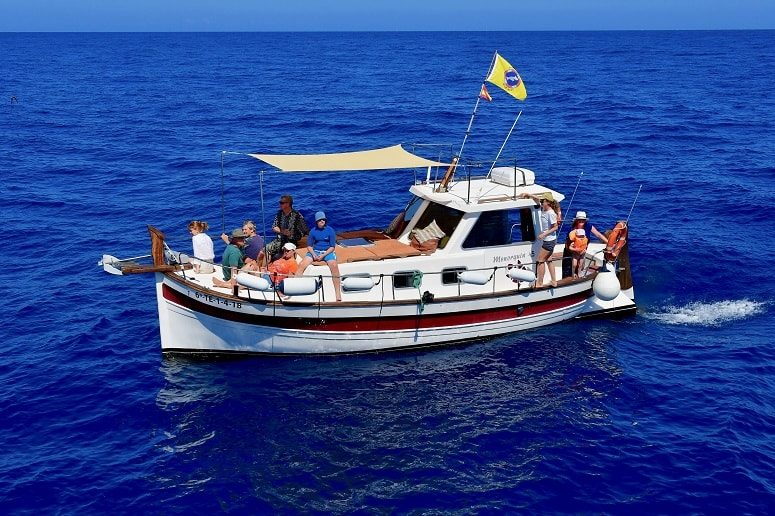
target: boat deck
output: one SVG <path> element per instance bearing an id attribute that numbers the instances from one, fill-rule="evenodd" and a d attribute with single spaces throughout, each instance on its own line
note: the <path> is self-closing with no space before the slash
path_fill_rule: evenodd
<path id="1" fill-rule="evenodd" d="M 359 259 L 361 247 L 346 248 L 337 246 L 336 253 L 340 259 L 339 252 L 344 256 L 351 256 L 350 262 L 366 260 L 378 260 L 398 257 L 405 246 L 416 252 L 408 256 L 414 256 L 422 254 L 413 248 L 394 240 L 385 240 L 375 242 L 375 248 L 387 250 L 381 257 L 369 250 L 369 256 Z M 217 264 L 213 273 L 197 273 L 192 270 L 179 271 L 174 274 L 178 277 L 193 282 L 202 288 L 216 292 L 222 295 L 234 295 L 233 289 L 213 286 L 213 278 L 221 276 L 221 269 Z M 586 277 L 576 278 L 570 277 L 559 279 L 562 274 L 561 267 L 562 253 L 554 253 L 550 260 L 555 268 L 557 276 L 557 287 L 560 287 L 587 280 Z M 250 298 L 247 287 L 240 287 L 236 297 Z M 548 282 L 531 290 L 544 290 L 554 288 Z M 305 251 L 302 247 L 297 253 L 297 262 L 301 261 Z M 587 276 L 597 272 L 597 267 L 593 265 L 588 268 Z M 291 301 L 293 297 L 280 298 L 278 295 L 277 302 Z M 376 246 L 380 242 L 385 242 L 380 246 Z M 393 253 L 387 251 L 395 249 Z M 261 275 L 256 271 L 255 275 Z M 339 263 L 348 263 L 343 261 Z"/>

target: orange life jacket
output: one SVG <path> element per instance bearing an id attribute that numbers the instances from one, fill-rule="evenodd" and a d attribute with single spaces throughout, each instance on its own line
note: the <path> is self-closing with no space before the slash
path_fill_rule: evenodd
<path id="1" fill-rule="evenodd" d="M 580 253 L 586 252 L 589 241 L 588 237 L 580 237 L 576 234 L 574 229 L 569 236 L 571 243 L 573 252 Z"/>

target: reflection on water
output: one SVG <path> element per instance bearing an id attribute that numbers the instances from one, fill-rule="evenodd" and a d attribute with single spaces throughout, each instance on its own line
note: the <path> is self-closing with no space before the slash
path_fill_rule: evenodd
<path id="1" fill-rule="evenodd" d="M 569 424 L 580 433 L 607 423 L 606 398 L 616 387 L 621 372 L 615 360 L 614 335 L 608 326 L 573 323 L 467 345 L 415 352 L 333 357 L 254 358 L 209 362 L 170 357 L 160 365 L 167 383 L 157 395 L 157 407 L 170 418 L 163 449 L 169 453 L 168 460 L 188 464 L 165 469 L 179 472 L 179 478 L 158 479 L 164 485 L 186 485 L 195 491 L 205 480 L 233 470 L 250 472 L 242 480 L 245 498 L 315 510 L 334 510 L 353 506 L 351 497 L 369 499 L 378 504 L 413 494 L 420 496 L 448 486 L 470 485 L 471 489 L 502 489 L 539 476 L 545 456 L 568 448 L 567 428 Z M 406 486 L 405 479 L 434 477 L 433 485 L 411 482 Z M 312 494 L 301 486 L 316 486 Z M 336 492 L 342 502 L 330 502 Z M 405 480 L 385 483 L 386 477 Z"/>

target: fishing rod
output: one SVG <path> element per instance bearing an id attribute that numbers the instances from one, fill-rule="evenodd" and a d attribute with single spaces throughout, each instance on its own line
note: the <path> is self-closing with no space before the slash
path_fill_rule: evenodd
<path id="1" fill-rule="evenodd" d="M 495 158 L 490 168 L 486 177 L 489 178 L 499 158 L 516 125 L 522 113 L 522 110 L 520 110 L 506 137 Z"/>
<path id="2" fill-rule="evenodd" d="M 630 218 L 635 206 L 642 188 L 642 183 L 639 187 L 634 200 L 631 207 L 627 217 L 626 222 L 628 224 Z"/>
<path id="3" fill-rule="evenodd" d="M 581 179 L 583 175 L 583 171 L 581 171 L 578 178 L 577 183 L 575 187 L 567 208 L 566 207 L 566 212 L 569 213 L 578 188 L 580 184 Z M 561 222 L 560 226 L 557 232 L 558 238 L 561 233 L 563 226 L 564 226 L 565 218 L 563 218 Z"/>

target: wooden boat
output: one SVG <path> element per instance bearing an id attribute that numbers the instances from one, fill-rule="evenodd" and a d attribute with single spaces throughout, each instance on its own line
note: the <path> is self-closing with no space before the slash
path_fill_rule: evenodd
<path id="1" fill-rule="evenodd" d="M 150 227 L 152 265 L 143 266 L 106 255 L 100 263 L 111 274 L 154 272 L 162 347 L 165 353 L 205 353 L 314 354 L 353 353 L 416 348 L 492 337 L 584 317 L 632 315 L 636 308 L 625 237 L 614 243 L 618 254 L 612 257 L 610 244 L 590 243 L 586 251 L 583 275 L 558 280 L 557 286 L 534 287 L 538 248 L 539 206 L 524 194 L 536 196 L 551 194 L 559 203 L 564 194 L 537 183 L 533 171 L 515 165 L 494 167 L 485 175 L 456 178 L 457 160 L 432 161 L 399 146 L 338 154 L 306 155 L 250 154 L 254 158 L 284 172 L 404 169 L 424 169 L 424 178 L 408 186 L 413 198 L 386 229 L 350 231 L 337 235 L 336 251 L 342 283 L 342 302 L 336 302 L 331 272 L 324 266 L 310 265 L 301 277 L 288 278 L 276 287 L 259 275 L 239 271 L 235 289 L 214 287 L 213 278 L 222 276 L 220 264 L 209 274 L 193 272 L 188 256 L 168 247 L 160 230 Z M 412 245 L 412 236 L 432 227 L 436 238 L 431 247 Z M 555 268 L 557 278 L 561 278 L 562 242 L 547 266 Z M 307 249 L 299 247 L 297 261 Z"/>

